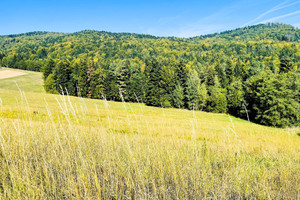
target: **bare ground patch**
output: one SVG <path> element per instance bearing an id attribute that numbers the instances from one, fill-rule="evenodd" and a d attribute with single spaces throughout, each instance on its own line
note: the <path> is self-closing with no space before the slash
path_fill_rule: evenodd
<path id="1" fill-rule="evenodd" d="M 0 79 L 3 79 L 10 78 L 23 75 L 28 74 L 26 73 L 25 73 L 17 71 L 7 70 L 2 70 L 4 71 L 0 71 Z"/>

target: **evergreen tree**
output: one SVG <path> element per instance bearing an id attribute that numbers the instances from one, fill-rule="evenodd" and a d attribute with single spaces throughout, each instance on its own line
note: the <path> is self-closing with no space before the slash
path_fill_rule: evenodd
<path id="1" fill-rule="evenodd" d="M 47 65 L 44 65 L 42 69 L 43 75 L 44 80 L 46 80 L 48 76 L 52 73 L 54 68 L 55 68 L 55 61 L 52 59 L 51 59 L 45 64 Z"/>
<path id="2" fill-rule="evenodd" d="M 220 113 L 226 113 L 227 111 L 227 104 L 226 93 L 226 89 L 222 89 L 221 87 L 217 76 L 215 76 L 214 81 L 214 85 L 212 86 L 210 86 L 209 91 L 210 95 L 208 99 L 208 104 L 207 109 L 209 112 Z"/>
<path id="3" fill-rule="evenodd" d="M 198 106 L 200 110 L 202 110 L 206 107 L 207 99 L 208 98 L 207 95 L 207 91 L 205 83 L 202 83 L 199 88 L 199 93 L 198 91 L 200 99 L 199 100 L 199 106 Z"/>
<path id="4" fill-rule="evenodd" d="M 104 94 L 106 99 L 109 100 L 119 101 L 121 100 L 119 92 L 119 87 L 117 82 L 117 78 L 116 77 L 113 69 L 104 70 L 106 75 L 104 81 Z"/>
<path id="5" fill-rule="evenodd" d="M 146 105 L 155 106 L 161 106 L 160 98 L 159 81 L 160 81 L 159 66 L 156 60 L 148 60 L 146 63 L 145 73 L 146 75 L 146 82 L 147 86 L 146 95 L 145 101 Z"/>
<path id="6" fill-rule="evenodd" d="M 244 94 L 243 90 L 242 83 L 240 80 L 236 80 L 231 83 L 227 90 L 227 103 L 228 113 L 229 113 L 236 116 L 242 117 L 246 117 L 242 115 L 245 113 L 244 112 L 244 105 L 243 107 L 244 101 Z"/>
<path id="7" fill-rule="evenodd" d="M 91 78 L 90 84 L 91 92 L 91 98 L 99 99 L 103 98 L 102 95 L 103 93 L 104 95 L 104 81 L 106 77 L 105 70 L 103 68 L 99 67 L 94 71 L 94 75 Z"/>
<path id="8" fill-rule="evenodd" d="M 248 108 L 250 109 L 249 115 L 251 120 L 261 124 L 265 124 L 271 126 L 283 127 L 288 126 L 294 124 L 299 124 L 300 116 L 300 104 L 297 96 L 300 92 L 296 92 L 291 88 L 295 87 L 300 88 L 298 84 L 294 78 L 296 77 L 299 79 L 299 75 L 293 76 L 286 74 L 279 74 L 275 76 L 269 71 L 265 71 L 257 76 L 253 77 L 247 81 L 247 89 L 246 100 L 248 104 Z"/>
<path id="9" fill-rule="evenodd" d="M 54 81 L 55 79 L 55 87 L 52 88 L 56 88 L 57 91 L 60 91 L 60 93 L 65 93 L 65 89 L 68 89 L 69 87 L 69 83 L 72 71 L 70 66 L 70 62 L 68 61 L 59 61 L 56 65 L 54 69 L 53 76 Z"/>
<path id="10" fill-rule="evenodd" d="M 134 102 L 139 101 L 144 101 L 145 95 L 145 86 L 146 88 L 145 82 L 145 78 L 144 74 L 139 66 L 132 64 L 130 66 L 130 75 L 128 91 L 129 101 Z"/>
<path id="11" fill-rule="evenodd" d="M 121 93 L 125 101 L 128 101 L 129 99 L 129 89 L 130 73 L 129 69 L 130 63 L 127 59 L 126 61 L 121 61 L 117 63 L 116 62 L 115 71 L 115 75 L 116 77 L 119 90 Z"/>
<path id="12" fill-rule="evenodd" d="M 88 98 L 91 98 L 93 94 L 92 93 L 92 92 L 94 89 L 92 85 L 93 80 L 95 79 L 94 74 L 95 76 L 94 71 L 95 71 L 94 67 L 94 63 L 91 61 L 88 62 L 87 71 L 87 83 L 86 83 L 88 88 L 87 95 Z"/>
<path id="13" fill-rule="evenodd" d="M 78 67 L 79 72 L 78 83 L 78 95 L 82 97 L 87 97 L 88 92 L 89 88 L 88 81 L 88 68 L 86 60 L 81 60 Z"/>
<path id="14" fill-rule="evenodd" d="M 200 80 L 198 76 L 198 74 L 196 70 L 192 70 L 189 74 L 187 81 L 186 93 L 187 107 L 188 109 L 193 110 L 193 109 L 197 110 L 199 107 L 200 95 L 199 90 L 200 92 Z"/>
<path id="15" fill-rule="evenodd" d="M 57 94 L 58 92 L 55 86 L 56 84 L 54 79 L 54 75 L 52 74 L 50 74 L 47 78 L 44 83 L 44 88 L 46 92 L 54 94 Z"/>
<path id="16" fill-rule="evenodd" d="M 160 96 L 159 100 L 161 103 L 163 107 L 172 107 L 173 104 L 174 106 L 173 96 L 173 92 L 176 86 L 176 75 L 174 70 L 173 67 L 169 66 L 162 66 L 163 67 L 160 67 L 159 75 L 160 73 L 159 80 L 159 90 Z"/>
<path id="17" fill-rule="evenodd" d="M 173 97 L 174 107 L 179 108 L 183 108 L 184 104 L 184 88 L 179 84 L 178 83 L 175 87 L 173 94 Z"/>

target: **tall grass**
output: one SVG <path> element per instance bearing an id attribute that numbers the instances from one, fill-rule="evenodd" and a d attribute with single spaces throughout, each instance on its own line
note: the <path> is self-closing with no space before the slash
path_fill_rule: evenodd
<path id="1" fill-rule="evenodd" d="M 0 90 L 1 103 L 0 122 L 0 199 L 300 199 L 300 138 L 296 133 L 298 128 L 286 130 L 264 127 L 226 115 L 182 110 L 146 107 L 142 104 L 119 103 L 70 97 L 66 95 L 61 96 Z"/>

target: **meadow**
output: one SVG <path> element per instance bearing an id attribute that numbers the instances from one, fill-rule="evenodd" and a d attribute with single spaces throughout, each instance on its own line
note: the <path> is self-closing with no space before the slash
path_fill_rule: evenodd
<path id="1" fill-rule="evenodd" d="M 87 99 L 68 96 L 66 90 L 63 95 L 46 94 L 43 89 L 42 74 L 26 71 L 27 75 L 0 80 L 0 199 L 300 199 L 300 128 L 281 129 L 263 126 L 225 114 L 217 114 L 179 109 L 171 109 L 148 107 L 141 103 L 132 103 Z"/>

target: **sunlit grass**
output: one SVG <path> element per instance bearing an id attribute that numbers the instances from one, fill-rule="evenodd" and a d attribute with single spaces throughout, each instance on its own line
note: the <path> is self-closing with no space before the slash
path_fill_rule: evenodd
<path id="1" fill-rule="evenodd" d="M 5 89 L 0 91 L 0 179 L 0 199 L 143 199 L 300 199 L 300 145 L 299 128 L 279 129 L 257 125 L 225 114 L 216 114 L 175 109 L 154 108 L 135 103 L 121 103 L 46 94 Z"/>
<path id="2" fill-rule="evenodd" d="M 16 82 L 21 86 L 23 91 L 28 92 L 30 92 L 43 93 L 44 91 L 43 85 L 42 74 L 38 72 L 27 71 L 23 70 L 7 68 L 2 67 L 0 70 L 13 70 L 23 72 L 27 74 L 25 75 L 19 76 L 11 78 L 1 79 L 0 80 L 0 90 L 4 90 L 2 89 L 9 90 L 16 90 L 18 91 L 19 89 L 16 84 Z"/>

